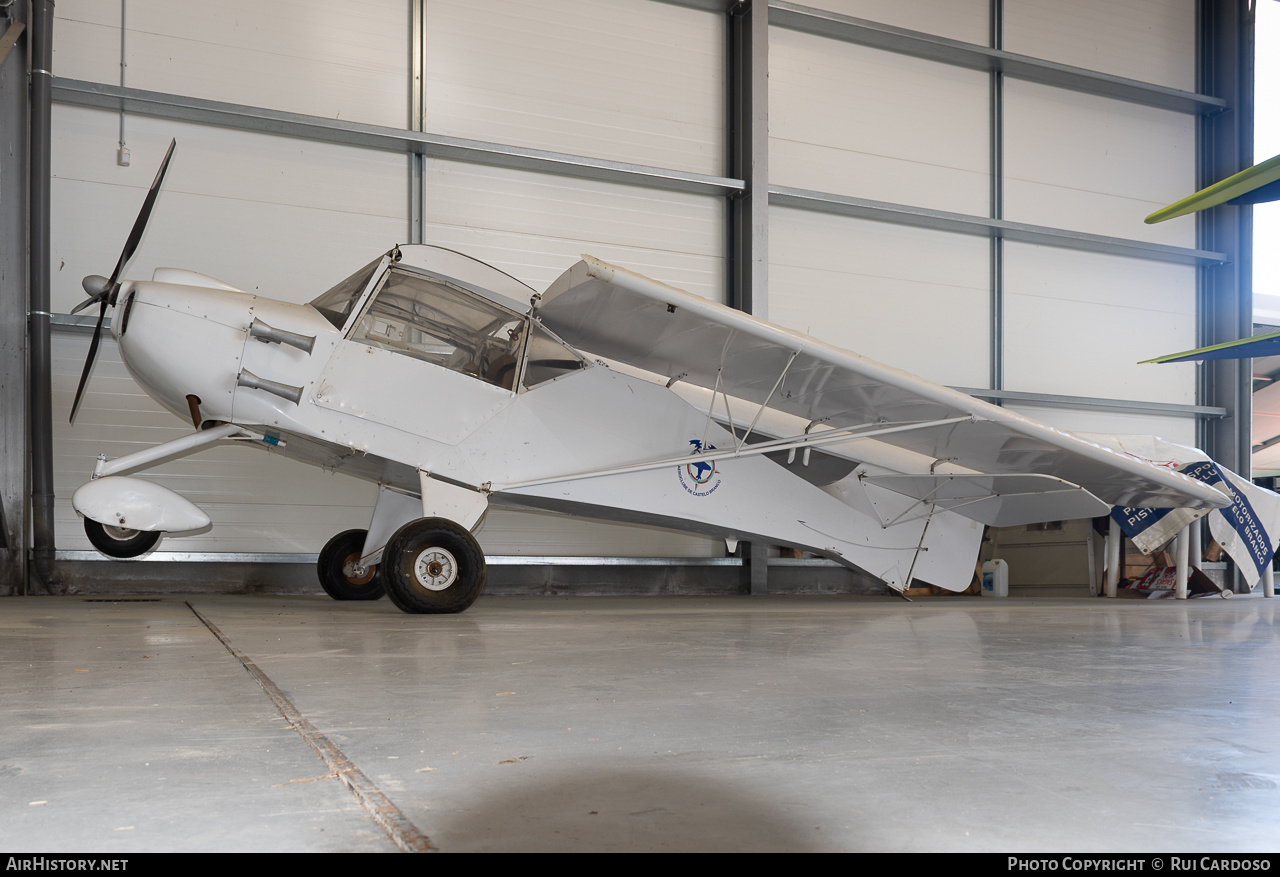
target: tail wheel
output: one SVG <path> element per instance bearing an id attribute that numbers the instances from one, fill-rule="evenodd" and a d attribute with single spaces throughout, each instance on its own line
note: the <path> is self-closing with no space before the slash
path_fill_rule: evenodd
<path id="1" fill-rule="evenodd" d="M 84 527 L 87 537 L 97 550 L 111 557 L 125 559 L 137 557 L 152 549 L 158 542 L 162 534 L 160 531 L 147 531 L 107 525 L 85 518 Z"/>
<path id="2" fill-rule="evenodd" d="M 320 584 L 327 594 L 337 600 L 377 600 L 383 596 L 384 590 L 379 565 L 358 566 L 367 534 L 366 530 L 349 530 L 340 533 L 329 540 L 320 553 L 317 564 L 317 571 Z"/>
<path id="3" fill-rule="evenodd" d="M 388 596 L 397 607 L 408 613 L 459 613 L 469 607 L 480 595 L 486 579 L 486 566 L 483 551 L 471 533 L 459 524 L 444 518 L 422 518 L 404 525 L 389 540 L 383 554 L 383 576 Z"/>

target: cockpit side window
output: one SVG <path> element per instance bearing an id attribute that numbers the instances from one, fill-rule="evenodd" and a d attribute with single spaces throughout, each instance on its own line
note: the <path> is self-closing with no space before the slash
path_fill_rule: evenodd
<path id="1" fill-rule="evenodd" d="M 552 333 L 535 320 L 531 324 L 530 336 L 527 348 L 527 359 L 521 382 L 523 388 L 530 389 L 565 375 L 570 374 L 587 367 L 583 358 L 565 344 Z"/>
<path id="2" fill-rule="evenodd" d="M 421 276 L 392 268 L 366 308 L 351 335 L 351 340 L 399 353 L 480 379 L 505 389 L 513 389 L 525 333 L 526 318 L 440 280 Z"/>
<path id="3" fill-rule="evenodd" d="M 384 257 L 380 257 L 341 282 L 314 300 L 309 304 L 338 329 L 342 329 L 354 306 L 382 261 Z"/>

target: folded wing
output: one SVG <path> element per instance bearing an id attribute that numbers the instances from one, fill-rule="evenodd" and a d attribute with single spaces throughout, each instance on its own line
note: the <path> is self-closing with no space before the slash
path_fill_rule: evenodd
<path id="1" fill-rule="evenodd" d="M 545 292 L 535 313 L 548 328 L 581 350 L 772 409 L 806 420 L 810 431 L 841 429 L 856 438 L 863 426 L 880 441 L 980 474 L 1053 476 L 1045 481 L 964 481 L 964 489 L 944 503 L 961 513 L 970 505 L 973 518 L 1009 521 L 1034 502 L 1010 496 L 1040 489 L 1063 500 L 1077 486 L 1108 505 L 1154 508 L 1181 507 L 1222 507 L 1230 502 L 1216 489 L 910 374 L 584 255 Z M 880 486 L 924 499 L 935 485 L 904 482 Z M 1006 495 L 1004 503 L 976 502 L 985 485 L 987 498 Z M 1067 501 L 1063 509 L 1091 507 L 1084 497 Z M 961 481 L 938 487 L 944 493 L 957 493 Z"/>

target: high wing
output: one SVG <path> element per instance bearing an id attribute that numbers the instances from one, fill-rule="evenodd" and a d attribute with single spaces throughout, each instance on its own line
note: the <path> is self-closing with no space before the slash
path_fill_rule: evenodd
<path id="1" fill-rule="evenodd" d="M 1150 508 L 1227 506 L 1230 501 L 1216 489 L 910 374 L 585 255 L 544 293 L 534 312 L 541 322 L 573 347 L 669 378 L 669 386 L 681 381 L 802 419 L 809 425 L 797 440 L 865 436 L 977 474 L 1054 476 L 1044 481 L 1048 492 L 1063 490 L 1060 479 L 1084 489 L 1107 504 Z M 963 513 L 963 501 L 975 501 L 982 492 L 972 479 L 956 494 L 958 482 L 917 481 L 881 481 L 881 487 L 925 500 L 938 489 L 952 494 L 945 504 Z M 1016 491 L 1022 494 L 1032 482 L 1023 480 Z M 997 479 L 985 495 L 998 495 Z"/>

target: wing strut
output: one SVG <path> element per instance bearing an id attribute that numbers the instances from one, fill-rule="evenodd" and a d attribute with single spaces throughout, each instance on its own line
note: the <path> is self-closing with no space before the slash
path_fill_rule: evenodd
<path id="1" fill-rule="evenodd" d="M 931 506 L 926 518 L 925 524 L 921 531 L 917 546 L 913 555 L 912 562 L 904 581 L 902 592 L 904 598 L 906 589 L 910 588 L 913 578 L 914 568 L 921 552 L 929 550 L 923 544 L 933 517 L 934 508 Z"/>
<path id="2" fill-rule="evenodd" d="M 864 423 L 834 429 L 817 434 L 796 436 L 757 443 L 745 448 L 720 449 L 698 455 L 699 460 L 714 461 L 724 459 L 754 456 L 801 447 L 818 447 L 855 438 L 871 437 L 937 427 L 975 420 L 974 414 L 942 419 L 901 423 Z M 585 471 L 503 484 L 492 484 L 490 489 L 495 492 L 596 477 L 627 474 L 689 463 L 689 456 L 685 454 L 639 463 L 611 468 Z"/>
<path id="3" fill-rule="evenodd" d="M 962 509 L 994 500 L 1005 501 L 1034 497 L 1049 500 L 1058 517 L 1070 517 L 1070 510 L 1085 516 L 1089 506 L 1079 504 L 1076 499 L 1085 498 L 1102 506 L 1099 511 L 1106 511 L 1106 505 L 1080 486 L 1049 476 L 1025 475 L 975 475 L 959 474 L 936 476 L 872 475 L 860 470 L 857 478 L 866 485 L 879 487 L 915 501 L 892 517 L 880 513 L 880 506 L 873 497 L 872 504 L 883 526 L 887 529 L 898 524 L 916 521 L 931 515 L 933 511 L 919 512 L 925 506 L 940 510 L 956 512 L 991 526 L 1004 526 L 989 515 L 966 513 Z M 944 495 L 954 492 L 957 484 L 963 492 L 958 495 Z M 934 484 L 926 490 L 925 483 L 932 479 Z"/>
<path id="4" fill-rule="evenodd" d="M 712 398 L 708 410 L 701 447 L 706 449 L 708 434 L 713 418 L 716 395 L 720 394 L 723 398 L 727 418 L 729 422 L 731 435 L 736 436 L 736 430 L 732 416 L 727 392 L 722 389 L 722 369 L 718 369 L 715 385 L 712 391 Z M 735 450 L 737 450 L 736 439 L 735 441 Z"/>
<path id="5" fill-rule="evenodd" d="M 715 384 L 712 390 L 712 398 L 708 410 L 708 414 L 702 444 L 706 446 L 707 436 L 714 414 L 714 407 L 717 394 L 722 397 L 731 433 L 734 437 L 735 451 L 741 451 L 762 415 L 784 380 L 792 364 L 799 354 L 798 350 L 792 352 L 786 364 L 780 373 L 765 400 L 759 406 L 756 414 L 743 435 L 739 439 L 729 403 L 729 396 L 723 381 L 723 369 L 718 370 Z M 682 375 L 667 381 L 668 388 L 674 384 Z"/>
<path id="6" fill-rule="evenodd" d="M 792 352 L 790 357 L 778 377 L 770 392 L 758 409 L 757 413 L 740 442 L 735 443 L 740 450 L 746 443 L 747 439 L 753 430 L 756 424 L 781 384 L 792 364 L 800 352 L 797 350 Z"/>

